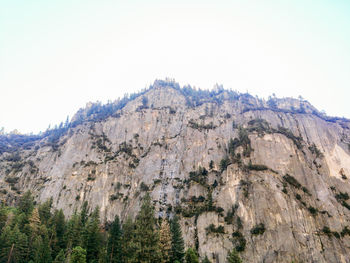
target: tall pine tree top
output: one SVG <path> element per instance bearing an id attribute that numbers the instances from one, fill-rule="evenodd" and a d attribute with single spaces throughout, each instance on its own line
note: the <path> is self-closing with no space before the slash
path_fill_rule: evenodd
<path id="1" fill-rule="evenodd" d="M 156 228 L 156 220 L 154 216 L 154 207 L 151 201 L 150 195 L 147 193 L 144 198 L 141 208 L 140 212 L 136 218 L 135 225 L 136 223 L 135 239 L 138 249 L 136 253 L 138 262 L 159 262 L 160 255 L 159 246 L 159 237 L 158 232 Z"/>
<path id="2" fill-rule="evenodd" d="M 172 245 L 172 261 L 178 261 L 182 263 L 184 259 L 184 241 L 182 235 L 181 227 L 179 223 L 177 215 L 176 217 L 175 215 L 173 219 L 171 222 Z"/>

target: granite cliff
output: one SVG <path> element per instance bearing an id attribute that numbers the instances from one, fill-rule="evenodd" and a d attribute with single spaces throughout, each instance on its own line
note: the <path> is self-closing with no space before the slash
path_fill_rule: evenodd
<path id="1" fill-rule="evenodd" d="M 227 252 L 235 247 L 246 262 L 350 262 L 350 120 L 326 117 L 306 101 L 288 98 L 283 99 L 271 98 L 267 101 L 256 98 L 248 94 L 241 94 L 218 87 L 211 92 L 200 92 L 188 87 L 180 88 L 174 81 L 156 81 L 150 88 L 127 100 L 120 100 L 107 106 L 92 104 L 79 111 L 58 135 L 53 132 L 45 136 L 35 137 L 26 145 L 3 135 L 0 159 L 0 198 L 10 203 L 15 203 L 21 193 L 31 189 L 39 203 L 53 197 L 54 208 L 62 208 L 67 216 L 88 200 L 91 209 L 100 206 L 101 217 L 105 222 L 111 221 L 117 213 L 123 219 L 138 212 L 141 198 L 148 191 L 154 201 L 158 216 L 173 216 L 176 212 L 180 217 L 186 245 L 197 248 L 201 257 L 207 256 L 214 262 L 225 262 Z"/>

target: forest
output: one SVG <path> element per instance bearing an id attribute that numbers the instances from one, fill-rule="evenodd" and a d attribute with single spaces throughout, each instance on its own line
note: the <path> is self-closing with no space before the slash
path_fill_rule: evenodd
<path id="1" fill-rule="evenodd" d="M 93 263 L 132 263 L 136 262 L 149 263 L 154 262 L 171 263 L 189 263 L 210 262 L 208 255 L 201 259 L 195 249 L 190 247 L 185 250 L 185 245 L 178 216 L 167 218 L 157 218 L 149 193 L 144 196 L 140 210 L 134 220 L 130 216 L 122 223 L 117 215 L 113 222 L 102 224 L 98 206 L 91 211 L 87 202 L 83 203 L 80 211 L 75 211 L 70 218 L 66 218 L 62 210 L 52 209 L 52 198 L 41 204 L 36 204 L 32 195 L 29 191 L 21 196 L 16 206 L 9 206 L 2 202 L 0 209 L 0 263 L 7 263 Z M 227 262 L 234 263 L 243 261 L 234 249 L 228 253 Z"/>

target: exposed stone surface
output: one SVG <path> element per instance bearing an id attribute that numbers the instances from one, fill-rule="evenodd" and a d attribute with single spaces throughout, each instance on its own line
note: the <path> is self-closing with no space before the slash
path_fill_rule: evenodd
<path id="1" fill-rule="evenodd" d="M 340 234 L 347 225 L 350 229 L 350 201 L 335 196 L 340 193 L 350 193 L 350 123 L 345 120 L 331 121 L 321 115 L 308 102 L 292 99 L 276 99 L 274 104 L 250 96 L 240 95 L 232 100 L 225 91 L 220 94 L 220 101 L 212 100 L 197 106 L 189 106 L 185 96 L 178 90 L 166 85 L 156 85 L 151 89 L 131 102 L 106 120 L 85 122 L 73 128 L 60 138 L 56 148 L 46 144 L 45 139 L 37 143 L 38 147 L 20 152 L 22 167 L 14 170 L 6 159 L 10 154 L 6 152 L 0 156 L 0 175 L 1 197 L 10 202 L 15 201 L 18 189 L 23 192 L 29 189 L 35 193 L 37 201 L 41 202 L 53 196 L 54 206 L 69 215 L 86 200 L 92 208 L 99 205 L 103 220 L 111 221 L 117 213 L 123 219 L 138 212 L 141 197 L 148 189 L 155 203 L 159 216 L 180 212 L 183 232 L 187 246 L 197 247 L 201 257 L 207 256 L 217 262 L 224 262 L 228 251 L 237 245 L 237 237 L 232 236 L 233 231 L 241 233 L 246 241 L 245 249 L 239 254 L 247 262 L 350 262 L 350 235 L 325 234 L 323 230 L 324 226 Z M 240 126 L 245 128 L 250 140 L 252 151 L 244 156 L 244 144 L 236 147 L 234 156 L 228 152 L 230 139 L 239 138 Z M 266 229 L 262 234 L 254 235 L 250 231 L 262 222 Z M 207 230 L 210 224 L 224 227 L 224 233 L 217 233 Z M 220 163 L 227 155 L 229 162 L 227 169 L 221 169 Z M 259 130 L 255 124 L 262 120 L 265 126 Z M 233 207 L 234 212 L 231 218 L 226 217 Z M 190 175 L 204 178 L 202 183 Z M 208 198 L 211 192 L 213 203 L 209 204 Z M 262 170 L 253 165 L 266 165 Z M 286 174 L 297 180 L 291 181 Z"/>

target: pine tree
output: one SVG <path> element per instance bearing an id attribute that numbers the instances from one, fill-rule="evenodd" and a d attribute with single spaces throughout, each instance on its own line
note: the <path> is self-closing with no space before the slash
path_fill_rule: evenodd
<path id="1" fill-rule="evenodd" d="M 154 208 L 151 202 L 150 194 L 146 194 L 143 201 L 140 211 L 136 218 L 135 225 L 136 225 L 135 234 L 135 242 L 137 245 L 136 257 L 139 262 L 159 262 L 160 255 L 159 246 L 159 237 L 158 233 L 156 229 L 156 220 L 154 216 Z"/>
<path id="2" fill-rule="evenodd" d="M 122 232 L 122 262 L 127 263 L 137 262 L 135 256 L 137 248 L 135 241 L 135 225 L 132 220 L 131 218 L 128 218 L 123 225 Z"/>
<path id="3" fill-rule="evenodd" d="M 83 244 L 86 249 L 86 258 L 87 262 L 97 261 L 99 257 L 99 252 L 101 248 L 102 244 L 102 236 L 101 238 L 99 223 L 100 225 L 99 216 L 99 209 L 97 206 L 96 208 L 91 216 L 88 220 L 86 224 L 86 227 L 84 231 L 84 240 Z"/>
<path id="4" fill-rule="evenodd" d="M 79 246 L 75 247 L 74 247 L 69 263 L 86 263 L 86 250 L 82 248 Z"/>
<path id="5" fill-rule="evenodd" d="M 60 250 L 65 248 L 66 246 L 65 239 L 64 239 L 66 228 L 65 221 L 65 217 L 63 213 L 62 209 L 55 211 L 52 221 L 53 221 L 53 227 L 55 234 L 54 234 L 56 239 L 55 246 L 55 253 L 58 253 Z"/>
<path id="6" fill-rule="evenodd" d="M 82 244 L 82 238 L 81 233 L 82 235 L 82 230 L 80 217 L 75 211 L 74 213 L 66 225 L 66 229 L 64 238 L 66 245 L 67 243 L 68 254 L 70 253 L 72 248 L 77 246 L 81 246 Z"/>
<path id="7" fill-rule="evenodd" d="M 25 192 L 27 193 L 22 194 L 24 195 L 20 198 L 19 205 L 19 211 L 24 213 L 28 216 L 32 211 L 34 207 L 34 200 L 30 191 Z"/>
<path id="8" fill-rule="evenodd" d="M 232 263 L 242 263 L 242 259 L 239 256 L 236 250 L 234 249 L 228 254 L 227 258 L 227 262 Z"/>
<path id="9" fill-rule="evenodd" d="M 53 201 L 52 197 L 45 202 L 39 206 L 38 210 L 40 218 L 40 221 L 47 226 L 48 226 L 48 222 L 50 221 L 52 215 L 51 213 L 52 203 Z"/>
<path id="10" fill-rule="evenodd" d="M 31 241 L 31 245 L 29 253 L 29 257 L 34 263 L 38 263 L 40 262 L 41 254 L 41 249 L 43 241 L 41 236 L 40 235 L 36 235 Z"/>
<path id="11" fill-rule="evenodd" d="M 35 262 L 37 263 L 50 263 L 52 262 L 51 249 L 50 247 L 48 233 L 46 228 L 45 225 L 42 225 L 40 230 L 42 238 L 39 247 L 38 253 L 39 257 L 37 259 L 39 260 Z"/>
<path id="12" fill-rule="evenodd" d="M 170 227 L 168 222 L 167 219 L 164 218 L 162 221 L 160 229 L 159 238 L 160 244 L 161 258 L 160 262 L 165 263 L 170 262 L 171 252 L 172 245 L 171 244 L 171 236 Z"/>
<path id="13" fill-rule="evenodd" d="M 122 253 L 122 249 L 121 242 L 122 234 L 120 222 L 118 216 L 115 216 L 115 218 L 111 226 L 110 233 L 109 231 L 109 236 L 107 246 L 107 262 L 110 263 L 117 263 L 121 262 Z"/>
<path id="14" fill-rule="evenodd" d="M 84 227 L 87 221 L 88 217 L 88 210 L 89 210 L 88 206 L 88 202 L 86 201 L 84 201 L 84 202 L 81 209 L 80 215 L 81 223 L 82 227 Z"/>
<path id="15" fill-rule="evenodd" d="M 13 256 L 14 262 L 22 263 L 27 262 L 28 246 L 28 240 L 27 236 L 23 233 L 20 232 L 16 225 L 13 231 L 15 236 L 15 244 L 13 252 Z"/>
<path id="16" fill-rule="evenodd" d="M 4 227 L 6 223 L 7 219 L 7 213 L 5 208 L 3 204 L 1 204 L 0 209 L 0 236 L 2 232 L 2 230 Z"/>
<path id="17" fill-rule="evenodd" d="M 175 215 L 173 219 L 171 222 L 172 245 L 172 260 L 173 262 L 177 260 L 178 261 L 181 263 L 183 262 L 184 258 L 184 241 L 182 235 L 181 227 L 178 221 L 178 217 L 176 216 Z"/>
<path id="18" fill-rule="evenodd" d="M 28 241 L 27 236 L 19 231 L 18 225 L 15 225 L 13 229 L 9 226 L 5 227 L 0 237 L 0 262 L 8 262 L 9 259 L 11 263 L 12 262 L 16 262 L 23 263 L 27 262 Z"/>
<path id="19" fill-rule="evenodd" d="M 65 263 L 65 259 L 66 261 L 64 251 L 62 248 L 55 258 L 53 262 L 54 263 Z"/>
<path id="20" fill-rule="evenodd" d="M 199 263 L 198 255 L 197 254 L 192 248 L 188 248 L 185 254 L 185 262 L 188 263 Z"/>
<path id="21" fill-rule="evenodd" d="M 0 262 L 7 262 L 7 259 L 10 253 L 11 248 L 14 243 L 14 238 L 12 234 L 12 230 L 10 226 L 8 225 L 6 226 L 5 226 L 0 237 Z"/>

